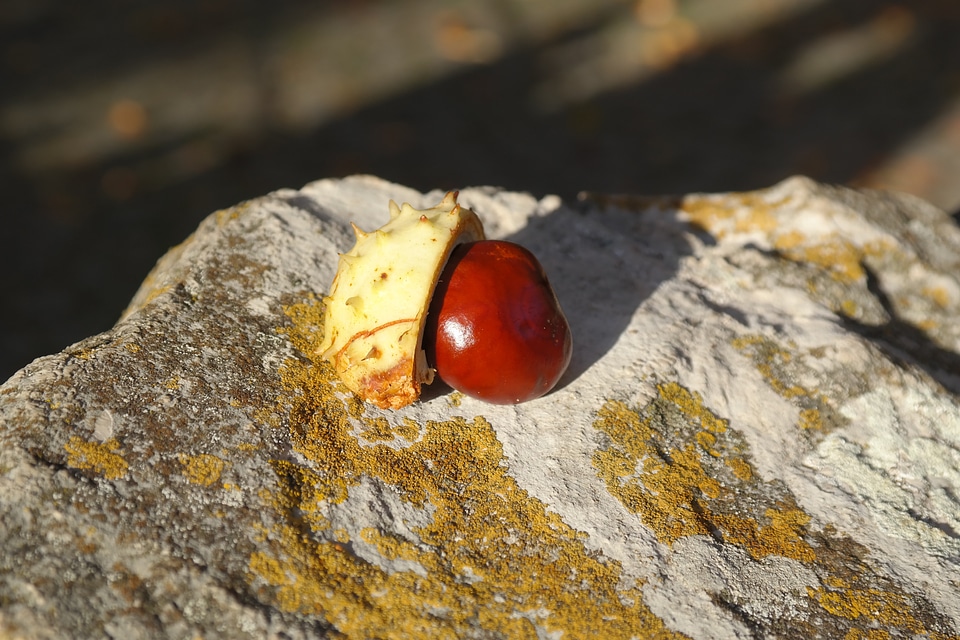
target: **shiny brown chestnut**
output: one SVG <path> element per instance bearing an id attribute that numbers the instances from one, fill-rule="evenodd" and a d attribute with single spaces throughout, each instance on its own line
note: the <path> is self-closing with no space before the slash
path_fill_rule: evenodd
<path id="1" fill-rule="evenodd" d="M 431 302 L 424 339 L 428 360 L 442 380 L 458 391 L 490 403 L 513 404 L 541 397 L 555 386 L 569 364 L 572 352 L 572 337 L 569 325 L 544 271 L 536 257 L 522 246 L 506 241 L 484 240 L 456 246 L 443 271 Z"/>

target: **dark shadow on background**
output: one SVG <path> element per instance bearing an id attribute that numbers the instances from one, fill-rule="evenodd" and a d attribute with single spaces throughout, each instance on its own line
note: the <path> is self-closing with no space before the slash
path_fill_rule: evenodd
<path id="1" fill-rule="evenodd" d="M 370 173 L 423 190 L 489 184 L 541 194 L 558 193 L 569 202 L 579 190 L 650 194 L 737 190 L 767 186 L 796 172 L 829 182 L 855 182 L 928 122 L 958 93 L 960 5 L 951 0 L 921 1 L 906 5 L 916 20 L 910 37 L 897 53 L 807 94 L 789 95 L 780 90 L 781 73 L 809 42 L 871 21 L 890 4 L 871 0 L 831 0 L 782 22 L 720 42 L 660 74 L 548 114 L 530 108 L 530 89 L 543 78 L 544 53 L 555 45 L 587 36 L 622 16 L 614 10 L 549 42 L 517 50 L 492 64 L 474 68 L 368 106 L 300 136 L 271 131 L 268 124 L 253 138 L 222 140 L 224 162 L 209 171 L 159 189 L 141 189 L 126 200 L 109 200 L 99 188 L 106 170 L 125 167 L 158 150 L 142 150 L 126 156 L 91 159 L 88 164 L 62 170 L 25 174 L 14 169 L 10 142 L 0 141 L 0 187 L 4 191 L 6 233 L 0 235 L 0 266 L 8 275 L 0 286 L 3 308 L 0 330 L 0 380 L 36 356 L 60 350 L 69 343 L 105 329 L 113 323 L 155 261 L 169 247 L 182 241 L 209 212 L 274 189 L 352 173 Z M 77 27 L 103 31 L 95 40 L 123 66 L 170 54 L 171 43 L 160 46 L 109 30 L 124 30 L 123 24 L 88 20 Z M 223 23 L 215 19 L 181 20 L 188 10 L 171 6 L 164 15 L 198 43 L 234 31 L 262 33 L 260 9 Z M 38 72 L 57 66 L 57 56 L 77 55 L 76 42 L 48 40 Z M 50 19 L 69 23 L 78 10 L 65 8 Z M 537 222 L 519 241 L 536 245 Z M 11 82 L 4 85 L 28 95 L 31 85 Z M 90 66 L 91 80 L 104 70 Z M 626 307 L 644 298 L 639 291 Z M 612 338 L 600 339 L 596 353 Z"/>

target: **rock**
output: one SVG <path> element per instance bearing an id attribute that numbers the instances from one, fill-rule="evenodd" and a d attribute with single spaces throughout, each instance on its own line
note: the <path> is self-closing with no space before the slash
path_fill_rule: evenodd
<path id="1" fill-rule="evenodd" d="M 0 635 L 16 637 L 231 638 L 384 637 L 637 638 L 956 638 L 960 630 L 960 232 L 949 216 L 912 197 L 828 187 L 797 177 L 760 192 L 664 198 L 589 196 L 577 204 L 486 188 L 462 189 L 459 199 L 482 215 L 490 236 L 510 238 L 532 249 L 548 271 L 574 331 L 574 360 L 559 389 L 544 398 L 517 406 L 490 406 L 439 388 L 403 411 L 381 411 L 345 395 L 327 365 L 316 360 L 321 299 L 351 238 L 349 219 L 370 230 L 386 220 L 388 197 L 423 207 L 440 201 L 440 191 L 424 195 L 371 177 L 353 177 L 278 192 L 210 216 L 188 240 L 161 259 L 114 328 L 26 366 L 0 389 Z"/>

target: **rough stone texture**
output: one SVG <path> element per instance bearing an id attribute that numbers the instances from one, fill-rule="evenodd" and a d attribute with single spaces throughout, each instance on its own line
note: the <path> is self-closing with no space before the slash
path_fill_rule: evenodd
<path id="1" fill-rule="evenodd" d="M 442 193 L 421 194 L 367 176 L 283 191 L 216 213 L 158 263 L 115 328 L 28 365 L 0 389 L 0 635 L 16 637 L 172 637 L 850 638 L 958 637 L 960 620 L 960 231 L 947 215 L 913 198 L 827 187 L 799 177 L 755 193 L 651 199 L 590 196 L 577 204 L 484 188 L 462 190 L 460 199 L 484 217 L 490 236 L 514 239 L 535 251 L 551 276 L 575 333 L 575 358 L 559 389 L 541 400 L 513 407 L 490 406 L 439 388 L 401 412 L 381 411 L 352 400 L 313 353 L 321 337 L 320 300 L 351 237 L 347 221 L 372 229 L 387 219 L 387 198 L 432 206 Z"/>

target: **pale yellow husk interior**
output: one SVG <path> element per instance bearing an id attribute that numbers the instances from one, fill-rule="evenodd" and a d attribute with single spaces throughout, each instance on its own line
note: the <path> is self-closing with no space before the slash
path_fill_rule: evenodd
<path id="1" fill-rule="evenodd" d="M 434 371 L 428 367 L 422 345 L 424 325 L 434 289 L 453 248 L 458 244 L 485 239 L 482 224 L 475 212 L 457 205 L 457 192 L 448 192 L 438 206 L 420 211 L 406 203 L 398 207 L 394 201 L 389 202 L 391 220 L 371 234 L 354 227 L 358 240 L 351 250 L 341 255 L 337 273 L 325 302 L 324 339 L 318 350 L 323 358 L 331 361 L 345 386 L 365 400 L 383 408 L 401 408 L 419 398 L 421 384 L 433 382 Z"/>

